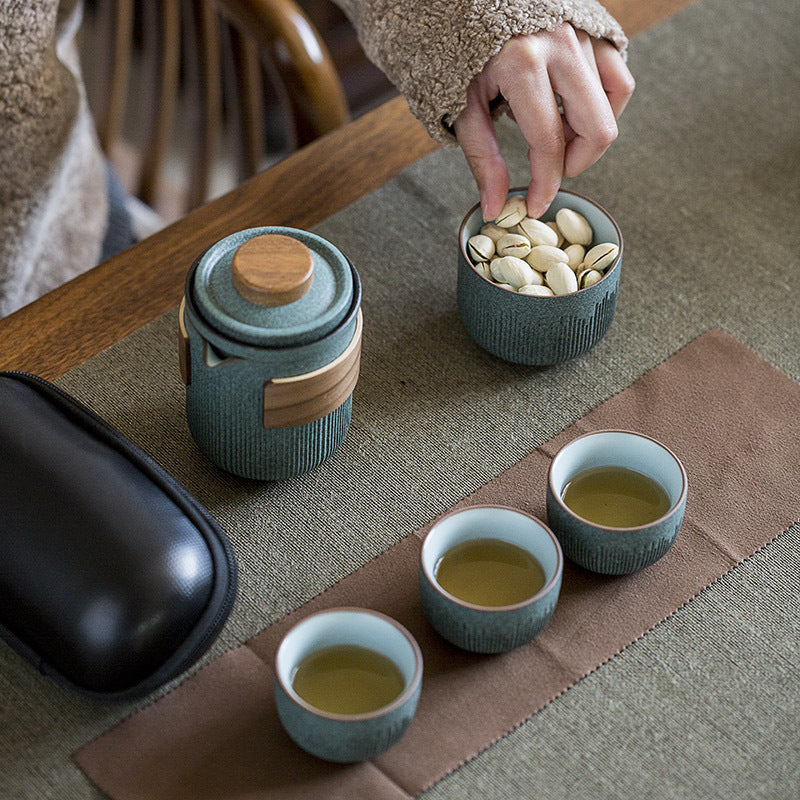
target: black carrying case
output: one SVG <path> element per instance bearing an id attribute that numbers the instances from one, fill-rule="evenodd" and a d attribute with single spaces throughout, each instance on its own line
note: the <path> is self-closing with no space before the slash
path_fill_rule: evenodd
<path id="1" fill-rule="evenodd" d="M 209 648 L 223 626 L 234 603 L 237 581 L 236 561 L 228 539 L 207 511 L 154 461 L 110 425 L 60 389 L 39 377 L 19 372 L 0 372 L 0 636 L 44 673 L 75 692 L 103 701 L 118 702 L 142 697 L 186 670 Z"/>

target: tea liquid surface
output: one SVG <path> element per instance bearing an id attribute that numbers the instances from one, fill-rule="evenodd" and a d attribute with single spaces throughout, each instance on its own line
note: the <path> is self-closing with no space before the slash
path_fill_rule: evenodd
<path id="1" fill-rule="evenodd" d="M 301 661 L 295 673 L 292 684 L 295 691 L 307 702 L 319 709 L 330 713 L 351 714 L 370 712 L 389 704 L 405 689 L 405 682 L 401 671 L 391 659 L 368 648 L 345 644 L 323 648 L 311 654 Z"/>
<path id="2" fill-rule="evenodd" d="M 519 603 L 535 595 L 545 584 L 544 570 L 536 559 L 526 550 L 516 545 L 494 538 L 481 538 L 463 542 L 454 546 L 442 556 L 435 568 L 435 577 L 440 586 L 453 595 L 464 601 L 482 606 L 495 607 Z"/>
<path id="3" fill-rule="evenodd" d="M 624 528 L 646 525 L 664 515 L 671 506 L 667 493 L 659 483 L 648 476 L 624 467 L 614 466 L 602 466 L 590 469 L 578 474 L 566 485 L 563 495 L 563 502 L 578 515 L 591 522 L 607 526 Z"/>

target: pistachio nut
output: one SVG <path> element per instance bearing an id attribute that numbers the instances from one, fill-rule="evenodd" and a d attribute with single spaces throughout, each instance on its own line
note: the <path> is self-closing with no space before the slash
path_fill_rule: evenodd
<path id="1" fill-rule="evenodd" d="M 593 235 L 593 230 L 585 217 L 571 209 L 567 208 L 562 208 L 556 214 L 556 224 L 566 241 L 572 244 L 579 244 L 587 246 L 592 243 Z"/>
<path id="2" fill-rule="evenodd" d="M 466 249 L 470 262 L 478 274 L 506 290 L 533 296 L 548 296 L 568 294 L 591 286 L 603 279 L 603 271 L 609 267 L 619 255 L 619 245 L 608 242 L 590 246 L 594 236 L 590 223 L 583 215 L 569 208 L 558 209 L 555 221 L 546 222 L 528 217 L 525 198 L 519 194 L 508 198 L 497 220 L 484 224 L 478 233 L 468 239 Z"/>
<path id="3" fill-rule="evenodd" d="M 500 227 L 508 229 L 513 227 L 519 223 L 527 214 L 526 199 L 520 195 L 514 195 L 508 198 L 503 208 L 495 221 Z"/>
<path id="4" fill-rule="evenodd" d="M 578 285 L 581 290 L 595 284 L 602 279 L 603 275 L 600 271 L 593 269 L 584 269 L 578 277 Z"/>
<path id="5" fill-rule="evenodd" d="M 612 264 L 619 252 L 619 247 L 612 243 L 603 243 L 597 245 L 589 250 L 584 259 L 584 265 L 588 268 L 602 271 Z"/>
<path id="6" fill-rule="evenodd" d="M 519 258 L 523 258 L 531 251 L 531 244 L 527 237 L 523 235 L 514 233 L 507 233 L 497 241 L 496 246 L 497 254 L 502 257 L 511 255 Z"/>
<path id="7" fill-rule="evenodd" d="M 539 245 L 532 248 L 530 252 L 525 258 L 528 264 L 539 272 L 547 272 L 555 263 L 567 263 L 569 258 L 566 252 L 558 248 L 548 245 Z"/>
<path id="8" fill-rule="evenodd" d="M 533 286 L 531 285 L 539 286 L 544 284 L 544 276 L 540 273 L 532 269 L 532 278 L 529 283 L 524 285 Z"/>
<path id="9" fill-rule="evenodd" d="M 573 271 L 577 271 L 584 259 L 585 253 L 585 248 L 579 244 L 572 244 L 563 249 L 569 258 L 567 262 Z"/>
<path id="10" fill-rule="evenodd" d="M 469 255 L 473 262 L 487 261 L 495 254 L 495 243 L 489 236 L 478 234 L 469 239 L 467 245 L 467 250 Z"/>
<path id="11" fill-rule="evenodd" d="M 557 237 L 557 242 L 555 246 L 561 248 L 565 240 L 563 235 L 555 222 L 551 221 L 544 223 L 549 227 L 556 233 Z"/>
<path id="12" fill-rule="evenodd" d="M 506 256 L 493 259 L 490 263 L 491 273 L 495 280 L 501 283 L 506 283 L 517 289 L 521 286 L 537 282 L 536 281 L 535 271 L 524 261 L 514 256 Z"/>
<path id="13" fill-rule="evenodd" d="M 559 246 L 559 237 L 558 233 L 545 223 L 540 220 L 531 218 L 526 216 L 518 224 L 515 230 L 529 240 L 532 246 L 543 245 Z"/>
<path id="14" fill-rule="evenodd" d="M 534 296 L 554 296 L 553 291 L 548 286 L 544 285 L 529 284 L 521 287 L 518 291 L 519 294 Z"/>
<path id="15" fill-rule="evenodd" d="M 488 237 L 495 243 L 504 235 L 508 232 L 507 230 L 494 223 L 489 222 L 482 226 L 479 233 Z"/>
<path id="16" fill-rule="evenodd" d="M 575 274 L 566 262 L 559 262 L 550 267 L 546 274 L 546 283 L 552 290 L 555 295 L 562 295 L 571 293 L 578 290 L 577 279 Z"/>
<path id="17" fill-rule="evenodd" d="M 490 269 L 488 261 L 479 261 L 474 263 L 473 262 L 473 267 L 480 275 L 488 280 L 492 281 L 493 279 Z"/>

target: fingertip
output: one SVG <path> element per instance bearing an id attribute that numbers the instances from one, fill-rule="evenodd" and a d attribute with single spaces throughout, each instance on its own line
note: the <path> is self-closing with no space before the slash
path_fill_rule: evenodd
<path id="1" fill-rule="evenodd" d="M 502 210 L 507 198 L 510 184 L 510 176 L 505 162 L 501 157 L 490 162 L 479 162 L 480 166 L 472 170 L 479 190 L 481 211 L 485 222 L 492 221 L 496 219 Z"/>
<path id="2" fill-rule="evenodd" d="M 537 204 L 533 206 L 529 205 L 528 208 L 528 216 L 532 219 L 536 220 L 541 218 L 546 212 L 550 204 L 546 203 L 542 204 L 537 202 Z"/>
<path id="3" fill-rule="evenodd" d="M 483 188 L 480 192 L 480 202 L 482 211 L 483 221 L 487 222 L 495 220 L 503 209 L 508 192 L 507 188 L 505 191 L 499 190 L 492 191 L 488 188 Z"/>
<path id="4" fill-rule="evenodd" d="M 491 200 L 488 196 L 486 190 L 480 190 L 480 203 L 482 214 L 482 218 L 484 223 L 488 222 L 496 218 L 497 214 L 495 213 L 493 217 L 493 205 Z"/>
<path id="5" fill-rule="evenodd" d="M 528 212 L 528 216 L 534 219 L 540 218 L 547 210 L 556 194 L 544 193 L 535 189 L 529 188 L 528 194 L 526 199 Z"/>
<path id="6" fill-rule="evenodd" d="M 528 188 L 528 195 L 526 199 L 528 207 L 528 216 L 538 220 L 547 210 L 555 198 L 556 194 L 561 187 L 561 181 L 549 182 L 545 185 L 540 181 L 533 180 Z"/>
<path id="7" fill-rule="evenodd" d="M 481 211 L 485 222 L 493 220 L 500 214 L 507 196 L 510 180 L 508 170 L 499 148 L 493 124 L 490 117 L 474 107 L 468 107 L 456 121 L 456 136 L 479 190 Z"/>

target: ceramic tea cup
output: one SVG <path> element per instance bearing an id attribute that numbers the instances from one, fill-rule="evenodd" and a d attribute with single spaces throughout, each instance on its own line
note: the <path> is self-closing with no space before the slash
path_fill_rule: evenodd
<path id="1" fill-rule="evenodd" d="M 369 759 L 388 749 L 403 735 L 414 717 L 421 689 L 423 667 L 421 651 L 416 641 L 404 627 L 391 618 L 376 611 L 350 607 L 340 607 L 312 614 L 299 622 L 283 637 L 276 654 L 274 693 L 279 718 L 287 733 L 301 748 L 318 757 L 333 762 L 347 763 Z M 400 693 L 387 704 L 374 710 L 360 713 L 336 713 L 320 709 L 301 697 L 294 684 L 298 667 L 311 655 L 339 645 L 355 645 L 386 657 L 395 665 L 402 677 Z"/>
<path id="2" fill-rule="evenodd" d="M 622 430 L 603 430 L 582 435 L 565 445 L 552 460 L 549 470 L 547 488 L 547 507 L 548 523 L 559 538 L 566 557 L 590 571 L 607 574 L 629 574 L 657 562 L 675 542 L 683 519 L 688 487 L 686 471 L 678 457 L 666 446 L 644 434 Z M 651 478 L 663 489 L 667 496 L 668 510 L 651 522 L 630 527 L 616 527 L 589 521 L 578 514 L 564 502 L 564 492 L 569 482 L 586 471 L 603 467 L 623 467 Z"/>
<path id="3" fill-rule="evenodd" d="M 505 506 L 475 506 L 450 512 L 435 522 L 426 536 L 421 549 L 418 573 L 421 601 L 426 615 L 432 625 L 443 638 L 463 649 L 479 653 L 497 653 L 513 649 L 532 639 L 544 628 L 554 611 L 560 591 L 563 566 L 563 555 L 557 539 L 545 524 L 525 512 Z M 529 597 L 507 605 L 482 605 L 462 599 L 442 587 L 436 572 L 446 554 L 465 543 L 488 538 L 516 545 L 536 560 L 544 573 L 542 587 Z"/>
<path id="4" fill-rule="evenodd" d="M 457 299 L 459 314 L 463 324 L 475 342 L 490 353 L 510 362 L 540 366 L 555 365 L 577 356 L 593 347 L 606 333 L 615 315 L 622 262 L 623 240 L 619 227 L 609 213 L 594 201 L 573 192 L 560 190 L 541 220 L 553 221 L 560 208 L 569 208 L 584 216 L 594 230 L 593 244 L 609 242 L 618 246 L 618 254 L 599 282 L 573 293 L 550 297 L 532 296 L 507 290 L 483 276 L 472 265 L 467 252 L 467 242 L 484 224 L 479 203 L 473 206 L 463 219 L 459 232 Z M 519 188 L 510 190 L 509 195 L 525 195 L 527 189 Z"/>

